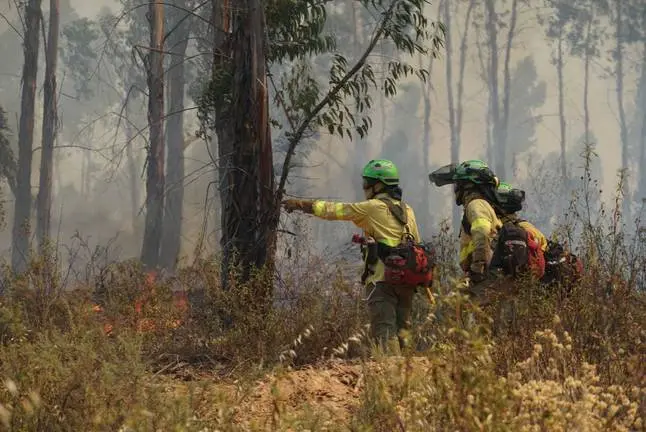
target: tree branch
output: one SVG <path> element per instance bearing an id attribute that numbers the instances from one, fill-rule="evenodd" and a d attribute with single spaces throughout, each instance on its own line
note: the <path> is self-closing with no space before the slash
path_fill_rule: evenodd
<path id="1" fill-rule="evenodd" d="M 277 202 L 280 202 L 285 192 L 285 187 L 289 173 L 291 161 L 295 152 L 296 147 L 300 142 L 304 134 L 312 122 L 316 117 L 333 99 L 344 87 L 348 83 L 352 77 L 356 75 L 365 64 L 368 58 L 373 51 L 385 31 L 386 26 L 391 17 L 396 5 L 399 3 L 399 0 L 394 0 L 384 14 L 383 19 L 365 51 L 356 63 L 313 109 L 290 138 L 288 148 L 283 165 L 281 175 L 276 193 Z"/>

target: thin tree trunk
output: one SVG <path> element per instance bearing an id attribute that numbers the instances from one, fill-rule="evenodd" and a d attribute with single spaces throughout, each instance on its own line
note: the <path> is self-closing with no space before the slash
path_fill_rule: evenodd
<path id="1" fill-rule="evenodd" d="M 508 152 L 507 145 L 509 130 L 510 104 L 511 92 L 511 75 L 510 70 L 511 52 L 516 30 L 518 0 L 513 0 L 507 37 L 507 41 L 505 54 L 503 78 L 504 79 L 503 100 L 503 114 L 502 123 L 499 129 L 500 137 L 497 143 L 498 148 L 497 152 L 499 156 L 497 160 L 498 165 L 496 171 L 498 176 L 502 178 L 507 178 L 507 158 Z"/>
<path id="2" fill-rule="evenodd" d="M 560 139 L 561 161 L 561 175 L 563 184 L 565 187 L 567 180 L 567 169 L 566 146 L 566 124 L 564 98 L 564 79 L 563 74 L 564 70 L 563 47 L 564 39 L 562 24 L 559 28 L 556 65 L 558 84 L 558 99 L 560 127 Z"/>
<path id="3" fill-rule="evenodd" d="M 228 279 L 229 269 L 232 262 L 231 244 L 225 228 L 228 222 L 228 215 L 231 211 L 230 174 L 232 168 L 233 140 L 229 126 L 230 114 L 224 94 L 217 94 L 214 102 L 215 116 L 215 128 L 217 137 L 218 171 L 218 189 L 220 200 L 219 224 L 221 231 L 220 243 L 222 255 L 221 274 L 221 284 L 224 290 L 229 288 Z M 223 70 L 229 72 L 230 68 L 229 60 L 230 56 L 229 38 L 231 31 L 229 0 L 212 0 L 212 20 L 214 29 L 223 29 L 213 33 L 214 41 L 212 80 L 217 80 Z"/>
<path id="4" fill-rule="evenodd" d="M 459 132 L 457 128 L 455 103 L 453 89 L 453 57 L 452 34 L 452 28 L 450 8 L 450 1 L 446 0 L 442 5 L 444 12 L 445 36 L 446 57 L 445 64 L 447 96 L 449 115 L 450 139 L 451 143 L 450 149 L 451 163 L 459 163 Z M 453 208 L 452 215 L 452 224 L 453 230 L 457 233 L 460 227 L 460 214 L 457 208 Z M 458 8 L 456 5 L 455 14 L 458 15 Z"/>
<path id="5" fill-rule="evenodd" d="M 625 170 L 625 174 L 628 175 L 629 165 L 628 161 L 629 157 L 629 152 L 628 129 L 626 118 L 624 102 L 624 67 L 623 63 L 624 59 L 623 48 L 623 0 L 616 0 L 616 10 L 616 83 L 617 87 L 616 89 L 620 127 L 620 138 L 622 146 L 622 170 Z M 630 195 L 630 187 L 628 179 L 624 179 L 623 192 L 624 196 L 623 203 L 623 212 L 624 220 L 630 220 L 630 205 L 632 198 Z"/>
<path id="6" fill-rule="evenodd" d="M 427 82 L 421 82 L 421 87 L 424 91 L 422 96 L 424 108 L 423 127 L 423 164 L 425 173 L 430 173 L 431 169 L 430 163 L 431 135 L 431 117 L 432 107 L 430 97 L 431 87 L 430 83 L 432 74 L 434 60 L 433 55 L 429 57 L 428 65 L 429 77 Z M 424 227 L 430 227 L 432 222 L 432 203 L 430 199 L 426 201 L 426 207 L 424 210 L 423 215 Z M 421 54 L 419 56 L 419 66 L 422 67 L 423 63 L 423 58 Z M 425 182 L 427 190 L 430 186 L 430 183 Z"/>
<path id="7" fill-rule="evenodd" d="M 59 0 L 50 0 L 50 12 L 49 27 L 46 51 L 46 65 L 44 89 L 44 108 L 42 134 L 42 146 L 40 170 L 40 178 L 37 208 L 37 227 L 39 246 L 43 255 L 46 251 L 46 246 L 49 241 L 51 233 L 52 180 L 53 172 L 53 156 L 57 125 L 57 95 L 56 76 L 58 52 L 59 24 Z"/>
<path id="8" fill-rule="evenodd" d="M 504 177 L 505 154 L 500 152 L 501 127 L 500 120 L 499 88 L 498 75 L 498 50 L 497 35 L 498 31 L 497 16 L 494 4 L 494 0 L 485 0 L 486 12 L 486 26 L 488 35 L 489 53 L 489 75 L 490 111 L 493 133 L 492 155 L 495 159 L 488 162 L 491 164 L 495 164 L 498 175 Z M 496 149 L 493 149 L 494 144 Z"/>
<path id="9" fill-rule="evenodd" d="M 642 118 L 640 140 L 639 172 L 639 190 L 638 198 L 646 199 L 646 40 L 644 44 L 643 60 L 642 65 L 642 73 L 640 85 L 640 94 L 639 109 L 641 109 Z"/>
<path id="10" fill-rule="evenodd" d="M 471 22 L 471 15 L 476 3 L 476 0 L 470 0 L 465 17 L 464 25 L 464 29 L 461 40 L 460 48 L 459 69 L 459 73 L 457 85 L 457 95 L 456 118 L 456 126 L 458 133 L 458 138 L 459 148 L 461 145 L 461 134 L 463 122 L 463 106 L 464 84 L 464 80 L 466 64 L 466 60 L 468 49 L 468 35 Z"/>
<path id="11" fill-rule="evenodd" d="M 451 147 L 451 162 L 458 162 L 458 154 L 456 154 L 458 147 L 458 133 L 456 129 L 455 110 L 455 104 L 453 90 L 453 63 L 452 34 L 451 27 L 450 1 L 444 1 L 443 4 L 444 13 L 445 35 L 446 59 L 445 64 L 447 95 L 449 115 L 449 120 Z"/>
<path id="12" fill-rule="evenodd" d="M 168 151 L 167 166 L 167 187 L 161 250 L 161 265 L 166 269 L 175 270 L 180 251 L 183 213 L 185 167 L 184 162 L 184 112 L 185 76 L 185 55 L 190 34 L 189 22 L 183 15 L 178 18 L 184 21 L 175 27 L 169 37 L 171 57 L 170 69 L 168 75 L 170 90 L 170 111 L 166 131 Z"/>
<path id="13" fill-rule="evenodd" d="M 593 19 L 591 15 L 587 24 L 585 46 L 584 69 L 584 92 L 583 96 L 584 114 L 584 135 L 585 145 L 591 145 L 590 117 L 589 102 L 589 91 L 590 69 L 591 55 L 592 55 L 590 46 L 591 42 L 591 35 Z"/>
<path id="14" fill-rule="evenodd" d="M 150 146 L 147 157 L 146 199 L 146 215 L 141 257 L 143 264 L 148 268 L 155 268 L 159 263 L 159 256 L 162 230 L 164 201 L 164 133 L 163 125 L 164 121 L 164 82 L 163 59 L 164 13 L 164 3 L 160 0 L 149 3 L 149 8 L 151 36 L 151 48 L 149 53 L 148 76 L 149 99 L 148 108 L 148 120 L 150 132 Z"/>
<path id="15" fill-rule="evenodd" d="M 455 103 L 455 142 L 452 146 L 451 151 L 451 161 L 458 162 L 460 157 L 461 143 L 461 134 L 463 122 L 463 110 L 464 80 L 466 64 L 466 58 L 468 50 L 468 35 L 471 22 L 471 15 L 475 5 L 475 0 L 471 0 L 468 6 L 464 22 L 464 28 L 460 44 L 459 63 L 458 68 L 457 95 Z M 457 206 L 453 206 L 452 219 L 454 230 L 458 233 L 460 225 L 460 211 Z M 457 16 L 457 6 L 455 15 Z"/>
<path id="16" fill-rule="evenodd" d="M 491 162 L 494 158 L 493 149 L 493 141 L 492 137 L 493 129 L 491 112 L 492 112 L 491 82 L 489 78 L 490 71 L 485 61 L 484 54 L 484 50 L 480 42 L 482 38 L 477 26 L 476 28 L 476 44 L 481 78 L 487 86 L 489 90 L 489 96 L 487 102 L 487 107 L 485 111 L 485 152 L 487 161 Z"/>
<path id="17" fill-rule="evenodd" d="M 16 200 L 14 214 L 12 236 L 12 265 L 15 272 L 23 272 L 26 268 L 29 257 L 30 219 L 32 202 L 31 183 L 33 140 L 33 133 L 35 117 L 35 103 L 39 48 L 39 35 L 41 19 L 41 0 L 30 0 L 25 6 L 24 62 L 22 76 L 23 82 L 19 131 L 19 141 Z"/>
<path id="18" fill-rule="evenodd" d="M 126 120 L 125 124 L 126 146 L 126 152 L 130 194 L 131 220 L 133 235 L 137 235 L 139 230 L 139 225 L 138 221 L 139 217 L 140 196 L 139 173 L 138 162 L 134 150 L 134 144 L 135 134 L 133 129 L 130 106 L 130 100 L 128 100 L 128 92 L 126 92 L 125 101 L 125 112 Z"/>

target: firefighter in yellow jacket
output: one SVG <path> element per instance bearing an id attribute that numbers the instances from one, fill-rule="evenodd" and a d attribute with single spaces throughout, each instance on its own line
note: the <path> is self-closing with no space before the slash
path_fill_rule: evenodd
<path id="1" fill-rule="evenodd" d="M 493 254 L 493 242 L 502 224 L 492 205 L 495 199 L 495 190 L 498 185 L 498 179 L 484 162 L 479 160 L 470 160 L 457 164 L 450 164 L 435 171 L 429 175 L 430 180 L 437 186 L 454 184 L 455 201 L 458 206 L 463 206 L 464 210 L 460 233 L 460 248 L 459 255 L 460 265 L 471 281 L 476 284 L 483 281 L 487 278 L 489 267 Z M 472 291 L 475 296 L 480 295 Z"/>
<path id="2" fill-rule="evenodd" d="M 281 203 L 287 212 L 299 210 L 323 219 L 350 221 L 363 230 L 365 237 L 385 246 L 393 247 L 399 244 L 407 229 L 417 243 L 421 241 L 415 215 L 411 207 L 401 202 L 402 196 L 397 167 L 390 160 L 372 160 L 362 169 L 363 187 L 366 200 L 354 203 L 333 202 L 329 201 L 289 199 Z M 397 352 L 406 345 L 408 332 L 411 326 L 411 308 L 416 287 L 402 286 L 391 286 L 384 283 L 385 266 L 381 258 L 373 257 L 369 253 L 364 256 L 366 269 L 364 281 L 369 309 L 373 336 L 382 348 Z M 395 205 L 405 212 L 407 223 L 405 227 L 394 217 L 387 202 Z"/>

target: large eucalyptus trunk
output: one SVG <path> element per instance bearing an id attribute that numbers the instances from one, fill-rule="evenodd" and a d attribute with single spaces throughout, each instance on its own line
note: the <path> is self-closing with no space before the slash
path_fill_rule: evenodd
<path id="1" fill-rule="evenodd" d="M 32 203 L 31 186 L 33 139 L 33 133 L 35 117 L 35 99 L 36 95 L 39 47 L 39 34 L 41 22 L 41 0 L 29 0 L 25 7 L 24 63 L 22 74 L 22 94 L 18 144 L 19 146 L 16 184 L 16 199 L 14 212 L 12 236 L 12 266 L 15 272 L 25 271 L 29 258 L 30 220 Z"/>
<path id="2" fill-rule="evenodd" d="M 223 281 L 228 287 L 228 276 L 233 266 L 238 266 L 241 271 L 239 275 L 243 281 L 251 279 L 253 270 L 273 264 L 279 210 L 275 199 L 272 151 L 269 126 L 266 69 L 265 16 L 260 0 L 243 0 L 240 8 L 233 9 L 233 23 L 230 19 L 231 11 L 226 0 L 215 7 L 214 18 L 227 35 L 231 29 L 230 40 L 216 41 L 216 50 L 224 48 L 225 56 L 215 54 L 214 68 L 229 68 L 232 75 L 230 105 L 216 107 L 216 126 L 219 144 L 218 149 L 220 165 L 220 190 L 222 205 L 222 225 Z M 257 293 L 259 304 L 271 294 L 270 290 Z M 230 58 L 229 64 L 217 58 Z M 261 289 L 270 288 L 267 283 Z"/>
<path id="3" fill-rule="evenodd" d="M 45 248 L 50 239 L 51 229 L 52 184 L 53 170 L 53 157 L 57 124 L 57 95 L 56 74 L 58 54 L 59 24 L 59 0 L 50 0 L 49 27 L 46 51 L 46 66 L 44 88 L 44 108 L 42 134 L 42 148 L 40 168 L 40 177 L 37 208 L 37 230 L 41 254 L 46 252 Z"/>
<path id="4" fill-rule="evenodd" d="M 167 269 L 175 270 L 180 253 L 183 212 L 185 167 L 184 162 L 184 100 L 186 79 L 185 74 L 185 55 L 190 34 L 190 23 L 185 14 L 175 14 L 178 18 L 178 22 L 173 28 L 168 38 L 171 60 L 168 75 L 170 99 L 168 119 L 166 133 L 168 153 L 167 159 L 165 208 L 160 261 L 162 266 Z M 181 0 L 176 2 L 185 7 L 185 1 Z"/>
<path id="5" fill-rule="evenodd" d="M 163 219 L 165 183 L 164 178 L 164 73 L 163 67 L 164 3 L 159 0 L 149 3 L 151 46 L 148 56 L 147 75 L 149 93 L 148 110 L 148 121 L 150 133 L 150 140 L 147 158 L 146 193 L 146 213 L 141 258 L 144 265 L 148 268 L 155 268 L 159 263 L 159 257 Z"/>

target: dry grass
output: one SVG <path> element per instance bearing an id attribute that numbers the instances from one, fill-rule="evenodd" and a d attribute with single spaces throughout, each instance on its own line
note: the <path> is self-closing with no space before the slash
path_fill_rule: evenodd
<path id="1" fill-rule="evenodd" d="M 62 275 L 46 271 L 53 263 L 35 261 L 28 273 L 18 278 L 6 277 L 0 313 L 0 429 L 15 431 L 121 430 L 230 431 L 264 430 L 281 431 L 633 431 L 646 430 L 646 294 L 643 286 L 646 270 L 644 238 L 629 241 L 617 224 L 616 212 L 606 224 L 572 228 L 581 238 L 580 256 L 585 257 L 586 273 L 580 285 L 547 290 L 528 280 L 516 286 L 515 295 L 505 300 L 505 316 L 495 307 L 482 312 L 459 293 L 452 256 L 453 241 L 446 229 L 435 240 L 442 258 L 435 305 L 428 305 L 420 294 L 415 301 L 414 349 L 399 357 L 384 358 L 367 343 L 364 293 L 338 269 L 314 259 L 292 267 L 271 283 L 280 289 L 272 307 L 258 303 L 257 288 L 270 282 L 262 272 L 249 284 L 235 284 L 231 291 L 221 291 L 217 260 L 203 261 L 181 271 L 176 278 L 150 285 L 137 262 L 115 264 L 92 273 L 98 276 L 72 293 L 62 291 Z M 191 308 L 185 313 L 173 306 L 172 290 L 187 290 Z M 511 317 L 492 334 L 489 315 Z M 135 311 L 135 301 L 148 297 L 140 312 Z M 93 301 L 101 302 L 103 313 L 93 311 Z M 105 324 L 114 326 L 106 336 Z"/>

